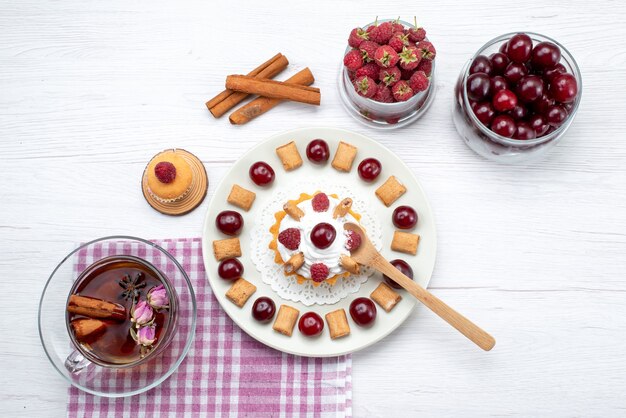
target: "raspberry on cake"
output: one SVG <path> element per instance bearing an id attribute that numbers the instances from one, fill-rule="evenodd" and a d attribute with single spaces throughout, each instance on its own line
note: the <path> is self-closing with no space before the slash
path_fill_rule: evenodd
<path id="1" fill-rule="evenodd" d="M 357 248 L 360 244 L 356 238 L 344 232 L 343 224 L 347 222 L 359 223 L 360 215 L 352 211 L 352 199 L 346 198 L 342 200 L 337 195 L 318 192 L 311 195 L 302 193 L 298 199 L 285 203 L 282 210 L 275 214 L 276 223 L 270 228 L 273 238 L 269 246 L 275 253 L 275 263 L 282 265 L 285 275 L 296 275 L 297 280 L 302 283 L 306 280 L 311 280 L 315 286 L 323 282 L 333 284 L 340 278 L 359 273 L 359 266 L 350 256 L 350 250 Z"/>

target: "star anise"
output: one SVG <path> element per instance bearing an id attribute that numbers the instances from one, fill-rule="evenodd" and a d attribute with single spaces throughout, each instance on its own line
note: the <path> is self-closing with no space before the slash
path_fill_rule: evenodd
<path id="1" fill-rule="evenodd" d="M 141 272 L 137 272 L 132 279 L 129 274 L 125 274 L 124 276 L 118 283 L 124 290 L 121 295 L 125 300 L 135 299 L 140 295 L 140 289 L 146 287 L 146 282 L 143 281 L 145 275 Z"/>

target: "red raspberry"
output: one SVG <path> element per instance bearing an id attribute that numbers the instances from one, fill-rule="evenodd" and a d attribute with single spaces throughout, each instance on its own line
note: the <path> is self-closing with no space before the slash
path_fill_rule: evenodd
<path id="1" fill-rule="evenodd" d="M 417 71 L 410 77 L 409 84 L 415 93 L 424 91 L 428 88 L 429 84 L 429 79 L 423 71 Z"/>
<path id="2" fill-rule="evenodd" d="M 426 32 L 424 28 L 420 27 L 417 26 L 417 24 L 416 17 L 414 20 L 415 24 L 413 28 L 409 28 L 407 31 L 409 38 L 412 42 L 419 42 L 424 40 L 426 36 Z"/>
<path id="3" fill-rule="evenodd" d="M 390 46 L 397 52 L 401 52 L 402 51 L 404 47 L 409 45 L 408 36 L 400 32 L 398 32 L 393 35 L 388 44 Z"/>
<path id="4" fill-rule="evenodd" d="M 379 25 L 375 25 L 373 29 L 369 32 L 369 37 L 371 40 L 380 44 L 385 44 L 389 41 L 393 34 L 393 27 L 391 22 L 384 22 Z"/>
<path id="5" fill-rule="evenodd" d="M 359 50 L 353 49 L 344 56 L 344 65 L 351 71 L 355 71 L 363 66 L 363 59 Z"/>
<path id="6" fill-rule="evenodd" d="M 288 228 L 281 232 L 278 237 L 278 241 L 282 244 L 287 248 L 291 250 L 296 250 L 299 246 L 301 241 L 301 237 L 300 230 L 296 228 Z"/>
<path id="7" fill-rule="evenodd" d="M 345 245 L 345 246 L 348 251 L 352 251 L 358 249 L 360 246 L 362 241 L 360 240 L 362 239 L 360 235 L 356 232 L 352 230 L 346 230 L 345 233 L 347 239 Z"/>
<path id="8" fill-rule="evenodd" d="M 394 85 L 392 89 L 393 96 L 398 102 L 402 101 L 406 101 L 410 99 L 414 95 L 413 91 L 407 82 L 403 80 L 401 80 Z"/>
<path id="9" fill-rule="evenodd" d="M 324 212 L 328 210 L 330 204 L 328 196 L 324 193 L 320 192 L 313 197 L 312 202 L 312 206 L 314 211 L 317 212 Z"/>
<path id="10" fill-rule="evenodd" d="M 162 161 L 155 165 L 154 171 L 157 178 L 160 182 L 165 183 L 171 183 L 175 179 L 176 175 L 176 169 L 174 165 L 170 162 Z"/>
<path id="11" fill-rule="evenodd" d="M 374 57 L 376 62 L 380 67 L 387 68 L 394 67 L 398 61 L 399 57 L 395 50 L 389 45 L 383 45 L 378 48 L 375 53 Z"/>
<path id="12" fill-rule="evenodd" d="M 367 40 L 362 42 L 359 46 L 360 51 L 362 55 L 363 62 L 369 62 L 374 60 L 374 56 L 376 51 L 380 45 L 371 41 Z"/>
<path id="13" fill-rule="evenodd" d="M 361 42 L 369 39 L 369 35 L 366 31 L 361 28 L 356 28 L 351 31 L 351 32 L 349 36 L 348 43 L 351 47 L 356 48 L 358 48 Z"/>
<path id="14" fill-rule="evenodd" d="M 404 28 L 403 24 L 399 23 L 399 18 L 393 22 L 392 25 L 392 29 L 394 33 L 394 34 L 399 32 L 403 33 L 404 32 Z"/>
<path id="15" fill-rule="evenodd" d="M 405 47 L 399 55 L 399 64 L 402 69 L 409 70 L 413 70 L 418 66 L 421 59 L 418 49 L 413 48 L 409 47 Z"/>
<path id="16" fill-rule="evenodd" d="M 378 88 L 376 93 L 372 98 L 373 100 L 384 103 L 393 103 L 394 101 L 393 95 L 390 88 L 385 85 L 386 84 L 380 83 L 379 82 Z"/>
<path id="17" fill-rule="evenodd" d="M 372 98 L 376 94 L 377 88 L 376 82 L 371 78 L 366 76 L 362 76 L 357 78 L 354 82 L 355 89 L 359 95 L 368 98 Z"/>
<path id="18" fill-rule="evenodd" d="M 436 55 L 436 51 L 432 43 L 431 43 L 427 41 L 420 41 L 416 46 L 417 50 L 418 50 L 421 57 L 427 60 L 432 60 L 434 59 Z"/>
<path id="19" fill-rule="evenodd" d="M 378 75 L 378 79 L 387 86 L 391 87 L 398 81 L 402 78 L 400 69 L 394 66 L 390 68 L 385 69 L 385 68 L 381 69 Z"/>
<path id="20" fill-rule="evenodd" d="M 356 77 L 364 76 L 368 76 L 376 81 L 378 81 L 379 77 L 379 72 L 380 68 L 376 63 L 372 62 L 366 64 L 362 67 L 356 71 Z"/>
<path id="21" fill-rule="evenodd" d="M 329 274 L 329 269 L 325 264 L 321 263 L 313 263 L 310 269 L 311 275 L 312 280 L 316 282 L 321 282 L 325 280 L 328 276 Z"/>
<path id="22" fill-rule="evenodd" d="M 426 60 L 421 60 L 421 61 L 417 68 L 418 71 L 423 71 L 427 76 L 431 76 L 432 72 L 432 61 Z"/>

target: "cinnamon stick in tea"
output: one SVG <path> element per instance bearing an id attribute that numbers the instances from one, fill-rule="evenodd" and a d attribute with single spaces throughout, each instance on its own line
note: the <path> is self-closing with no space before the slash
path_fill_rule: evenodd
<path id="1" fill-rule="evenodd" d="M 215 118 L 219 118 L 235 106 L 246 98 L 248 94 L 239 92 L 235 92 L 229 89 L 227 89 L 222 92 L 206 103 L 207 108 Z M 287 67 L 289 62 L 285 56 L 279 53 L 248 74 L 247 76 L 263 78 L 273 78 L 281 72 Z"/>
<path id="2" fill-rule="evenodd" d="M 294 101 L 314 105 L 320 105 L 321 97 L 320 90 L 317 88 L 277 81 L 240 75 L 229 75 L 226 80 L 226 88 L 232 90 L 250 94 L 255 94 L 261 96 L 278 99 Z"/>
<path id="3" fill-rule="evenodd" d="M 229 117 L 230 124 L 242 125 L 261 115 L 270 110 L 282 102 L 284 100 L 264 97 L 258 97 L 249 103 L 237 109 Z M 314 82 L 314 77 L 309 68 L 307 67 L 286 80 L 287 83 L 309 86 Z"/>
<path id="4" fill-rule="evenodd" d="M 74 314 L 83 315 L 91 318 L 110 319 L 123 321 L 127 318 L 125 307 L 119 304 L 94 298 L 76 295 L 71 295 L 68 302 L 67 311 Z"/>
<path id="5" fill-rule="evenodd" d="M 76 319 L 70 322 L 70 326 L 71 326 L 74 332 L 76 339 L 80 342 L 86 342 L 93 341 L 97 337 L 104 333 L 106 329 L 106 323 L 100 320 L 96 319 L 84 318 Z"/>

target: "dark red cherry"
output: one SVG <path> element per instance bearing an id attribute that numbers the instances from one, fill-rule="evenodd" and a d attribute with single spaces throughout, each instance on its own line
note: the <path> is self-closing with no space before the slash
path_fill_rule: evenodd
<path id="1" fill-rule="evenodd" d="M 557 102 L 566 103 L 573 102 L 576 98 L 578 92 L 578 88 L 577 83 L 575 78 L 572 74 L 566 73 L 554 77 L 552 82 L 550 86 L 550 90 L 554 98 Z"/>
<path id="2" fill-rule="evenodd" d="M 506 137 L 511 138 L 514 134 L 516 130 L 516 126 L 515 122 L 511 116 L 505 115 L 497 115 L 493 120 L 491 126 L 491 130 L 497 134 Z"/>
<path id="3" fill-rule="evenodd" d="M 352 301 L 349 308 L 350 314 L 354 322 L 358 325 L 364 327 L 370 326 L 374 323 L 377 314 L 377 310 L 375 305 L 371 299 L 364 297 L 359 297 Z"/>
<path id="4" fill-rule="evenodd" d="M 503 75 L 511 84 L 515 84 L 523 77 L 528 74 L 528 69 L 522 64 L 514 62 L 511 62 L 506 68 Z"/>
<path id="5" fill-rule="evenodd" d="M 492 120 L 495 115 L 495 112 L 491 104 L 492 103 L 488 101 L 484 101 L 486 102 L 481 102 L 476 105 L 473 109 L 474 113 L 481 123 L 487 126 L 489 126 Z"/>
<path id="6" fill-rule="evenodd" d="M 403 260 L 400 259 L 390 260 L 390 264 L 391 264 L 402 273 L 409 278 L 413 280 L 414 276 L 412 268 Z M 385 282 L 392 287 L 397 289 L 401 289 L 402 287 L 389 277 L 385 275 L 383 275 Z"/>
<path id="7" fill-rule="evenodd" d="M 315 337 L 321 335 L 324 327 L 324 323 L 321 317 L 317 313 L 313 312 L 307 312 L 300 317 L 298 325 L 300 332 L 304 335 L 308 337 Z"/>
<path id="8" fill-rule="evenodd" d="M 264 162 L 260 162 L 252 164 L 249 171 L 249 175 L 252 180 L 256 185 L 261 186 L 266 186 L 272 183 L 274 179 L 275 175 L 274 171 L 271 166 Z"/>
<path id="9" fill-rule="evenodd" d="M 312 163 L 317 164 L 322 164 L 328 161 L 330 153 L 328 144 L 322 139 L 314 139 L 307 145 L 306 152 L 307 157 Z"/>
<path id="10" fill-rule="evenodd" d="M 536 114 L 531 116 L 528 120 L 528 124 L 535 130 L 536 137 L 541 137 L 548 131 L 549 125 L 543 116 L 539 114 Z"/>
<path id="11" fill-rule="evenodd" d="M 523 140 L 528 140 L 536 138 L 536 133 L 532 127 L 528 123 L 522 122 L 517 124 L 515 133 L 513 138 Z"/>
<path id="12" fill-rule="evenodd" d="M 511 38 L 508 42 L 507 49 L 507 55 L 511 61 L 518 63 L 525 63 L 530 59 L 533 46 L 531 38 L 527 35 L 523 33 L 518 33 Z"/>
<path id="13" fill-rule="evenodd" d="M 223 234 L 234 236 L 239 235 L 244 224 L 243 217 L 236 211 L 231 210 L 227 210 L 219 213 L 216 218 L 216 226 Z"/>
<path id="14" fill-rule="evenodd" d="M 235 258 L 224 259 L 219 265 L 218 268 L 218 274 L 222 279 L 229 280 L 234 280 L 240 278 L 243 274 L 244 268 L 241 262 Z"/>
<path id="15" fill-rule="evenodd" d="M 366 182 L 373 182 L 379 175 L 382 169 L 380 161 L 374 158 L 366 158 L 359 164 L 358 169 L 358 173 L 361 179 Z"/>
<path id="16" fill-rule="evenodd" d="M 549 125 L 556 127 L 560 126 L 567 118 L 568 114 L 566 110 L 562 106 L 558 105 L 553 105 L 548 108 L 546 115 L 546 119 Z"/>
<path id="17" fill-rule="evenodd" d="M 310 235 L 311 242 L 318 248 L 323 249 L 328 248 L 334 241 L 336 237 L 336 231 L 334 227 L 330 224 L 326 223 L 320 223 L 312 228 Z"/>
<path id="18" fill-rule="evenodd" d="M 491 75 L 498 74 L 502 74 L 508 65 L 510 61 L 506 54 L 499 52 L 490 55 L 490 60 L 492 68 L 492 72 Z"/>
<path id="19" fill-rule="evenodd" d="M 260 322 L 269 322 L 273 317 L 275 313 L 276 309 L 275 304 L 271 298 L 267 297 L 258 297 L 255 301 L 252 307 L 252 314 L 253 318 Z"/>
<path id="20" fill-rule="evenodd" d="M 528 114 L 528 110 L 525 106 L 518 104 L 511 110 L 508 113 L 517 121 L 521 120 L 526 118 Z"/>
<path id="21" fill-rule="evenodd" d="M 477 101 L 481 101 L 489 97 L 491 92 L 491 88 L 490 79 L 488 75 L 484 73 L 476 73 L 469 76 L 467 80 L 467 94 L 470 99 Z"/>
<path id="22" fill-rule="evenodd" d="M 567 72 L 567 70 L 563 64 L 558 63 L 555 67 L 548 69 L 546 69 L 543 73 L 543 77 L 546 82 L 551 83 L 553 82 L 554 78 L 558 75 L 563 74 Z"/>
<path id="23" fill-rule="evenodd" d="M 492 66 L 491 61 L 487 57 L 483 55 L 478 55 L 474 60 L 470 66 L 469 70 L 469 74 L 482 73 L 486 73 L 484 74 L 490 75 L 492 71 Z"/>
<path id="24" fill-rule="evenodd" d="M 392 221 L 395 226 L 400 229 L 410 229 L 414 228 L 417 223 L 418 219 L 417 212 L 412 207 L 408 206 L 398 206 L 393 212 Z"/>
<path id="25" fill-rule="evenodd" d="M 544 91 L 544 84 L 542 78 L 536 75 L 528 75 L 519 80 L 517 85 L 516 92 L 518 97 L 522 102 L 527 103 L 533 102 L 542 96 Z"/>
<path id="26" fill-rule="evenodd" d="M 546 115 L 548 108 L 554 104 L 554 99 L 551 97 L 550 92 L 546 92 L 541 97 L 531 104 L 531 106 L 534 112 L 542 115 Z"/>
<path id="27" fill-rule="evenodd" d="M 533 49 L 531 56 L 531 62 L 534 68 L 541 70 L 544 69 L 549 69 L 555 67 L 559 63 L 561 56 L 561 52 L 558 46 L 551 42 L 546 41 L 538 43 Z"/>
<path id="28" fill-rule="evenodd" d="M 508 83 L 506 79 L 502 76 L 495 76 L 490 79 L 491 88 L 491 93 L 494 94 L 499 91 L 501 90 L 508 89 Z"/>
<path id="29" fill-rule="evenodd" d="M 499 112 L 505 112 L 513 109 L 517 104 L 517 97 L 511 90 L 506 89 L 497 92 L 494 96 L 492 100 L 492 104 L 495 110 Z"/>
<path id="30" fill-rule="evenodd" d="M 502 43 L 500 47 L 499 48 L 499 52 L 505 54 L 506 56 L 508 47 L 508 41 L 503 43 Z M 508 56 L 507 57 L 508 59 Z"/>

